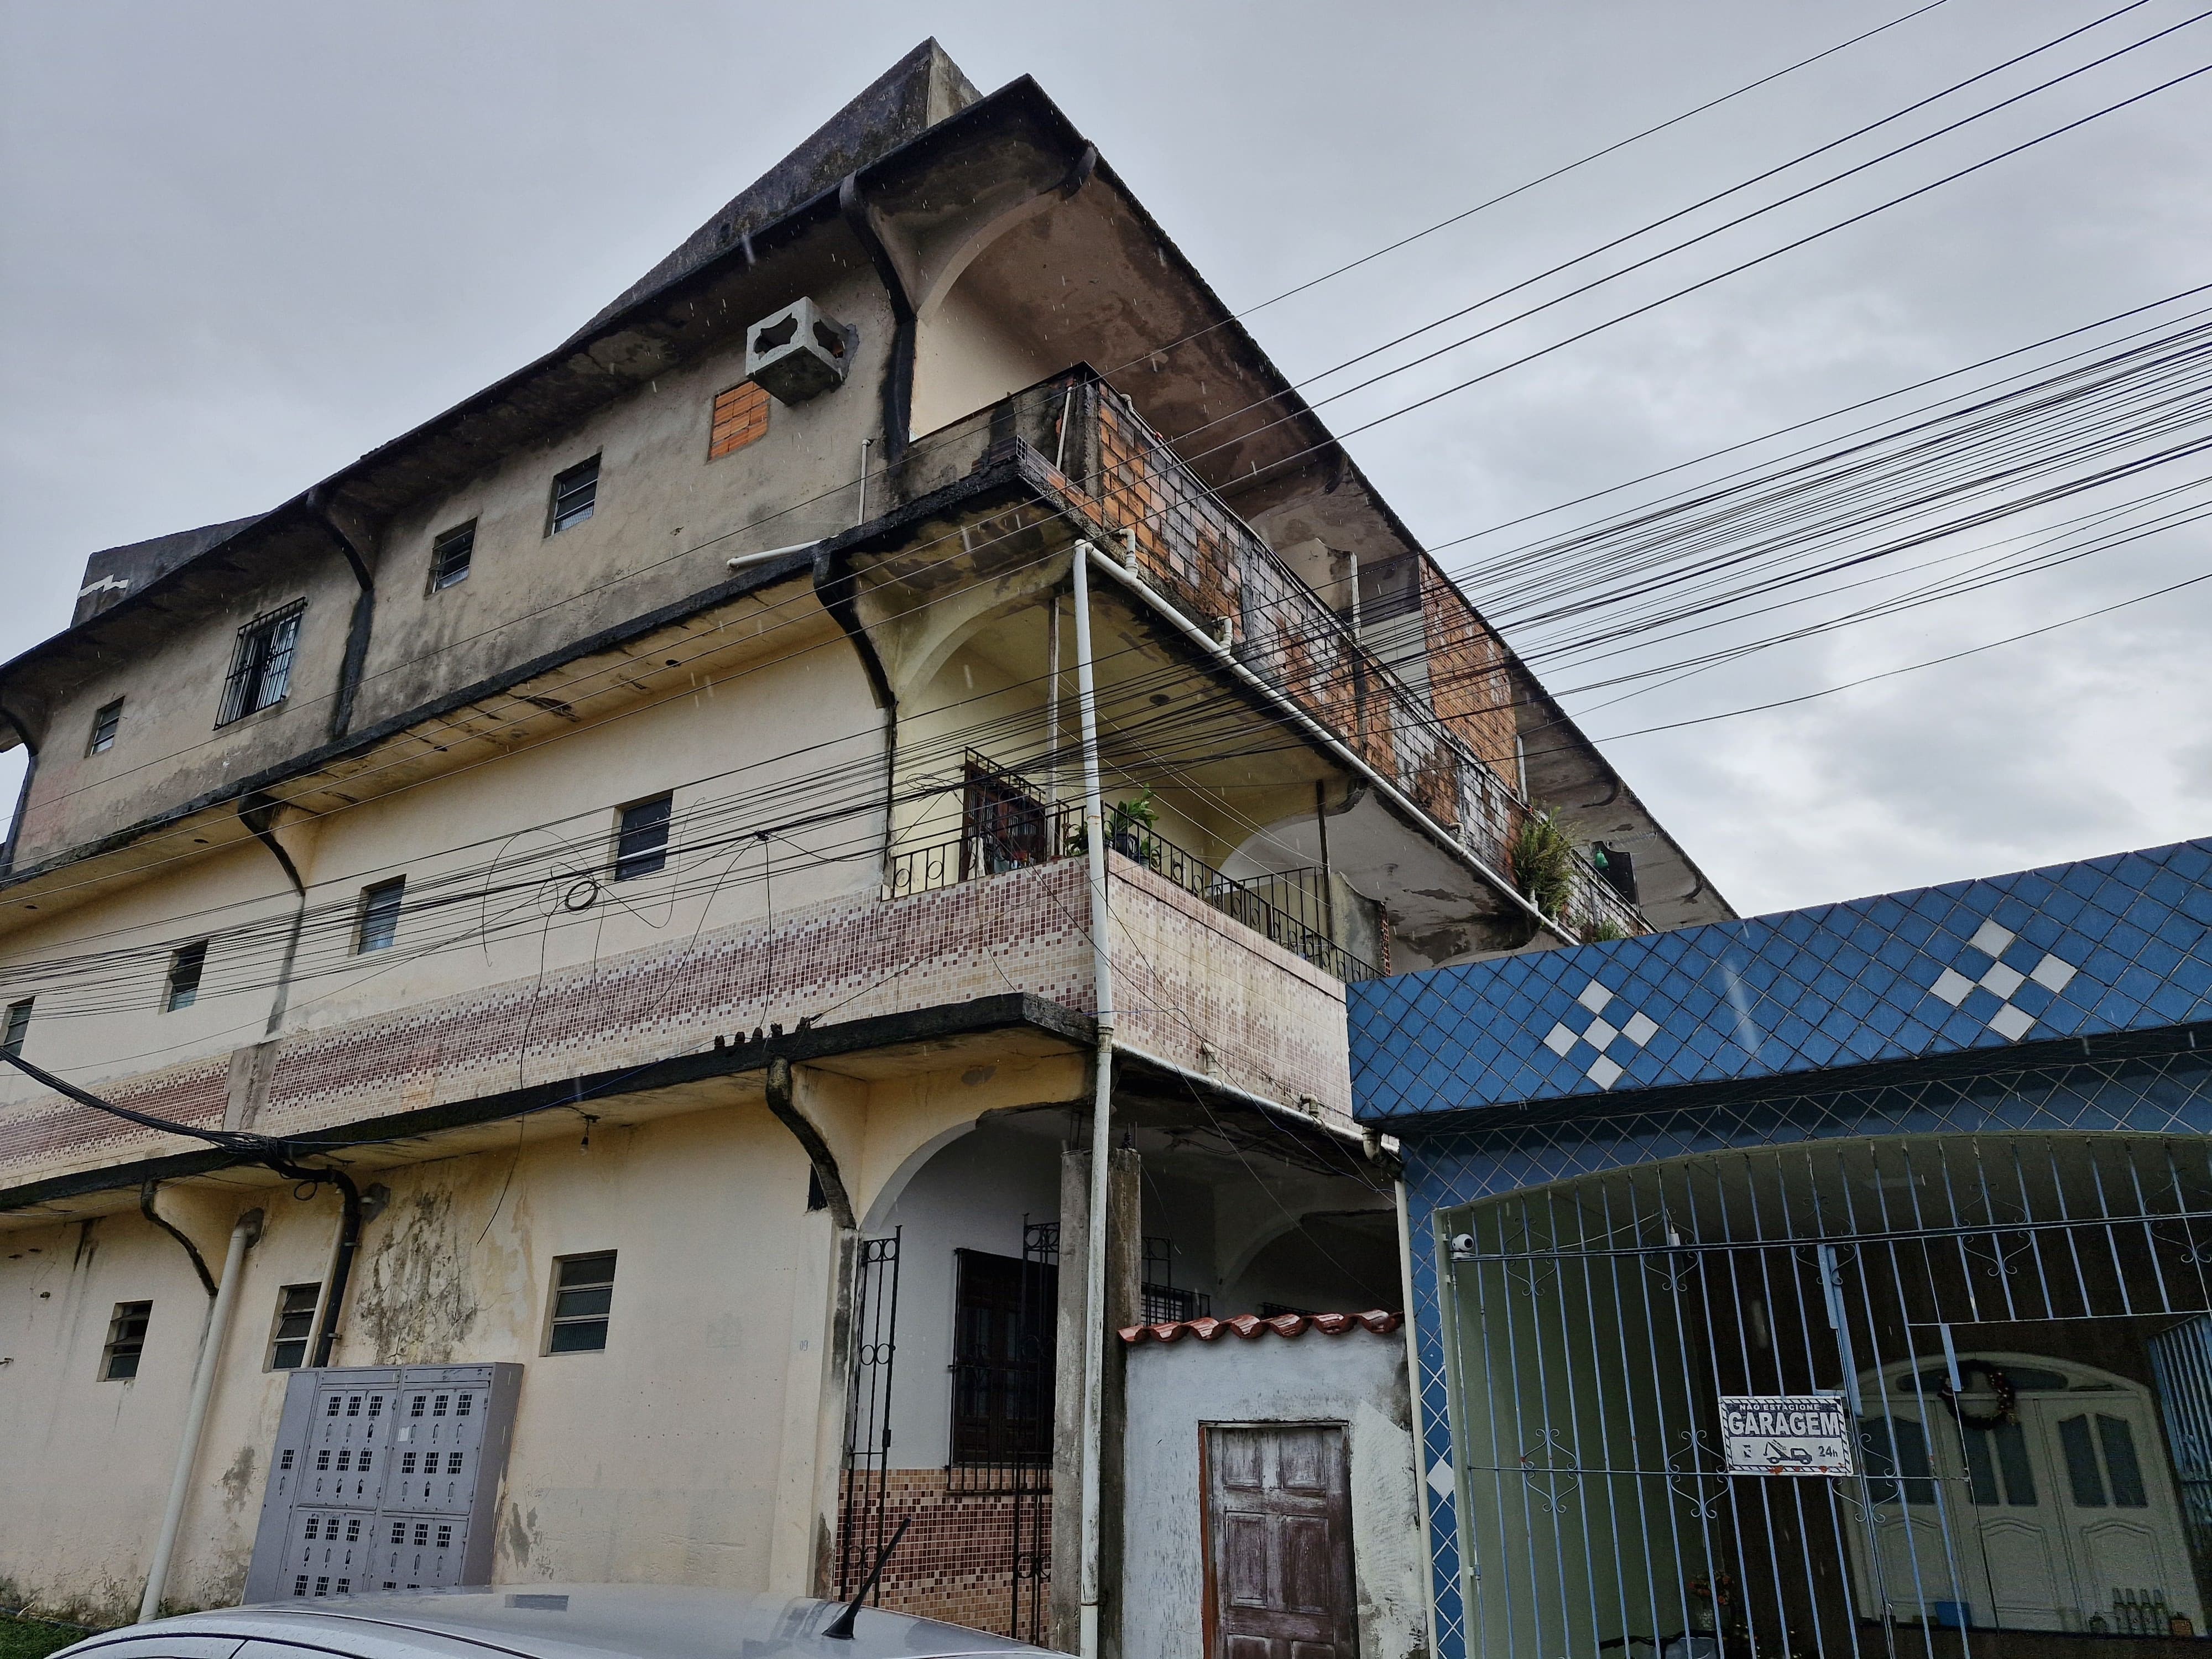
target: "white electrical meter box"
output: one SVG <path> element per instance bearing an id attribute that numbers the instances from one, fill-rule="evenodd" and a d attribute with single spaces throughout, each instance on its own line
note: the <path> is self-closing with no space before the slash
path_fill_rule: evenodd
<path id="1" fill-rule="evenodd" d="M 455 1365 L 306 1369 L 292 1373 L 274 1450 L 245 1596 L 246 1603 L 399 1589 L 489 1583 L 497 1501 L 513 1428 L 523 1367 L 514 1363 Z"/>

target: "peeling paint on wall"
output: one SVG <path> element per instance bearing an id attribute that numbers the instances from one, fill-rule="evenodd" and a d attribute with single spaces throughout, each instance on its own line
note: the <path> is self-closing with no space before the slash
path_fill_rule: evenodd
<path id="1" fill-rule="evenodd" d="M 371 1254 L 349 1322 L 368 1341 L 360 1362 L 391 1364 L 451 1363 L 458 1357 L 483 1311 L 471 1284 L 466 1248 L 454 1221 L 455 1195 L 446 1188 L 431 1188 L 394 1205 L 393 1218 Z"/>

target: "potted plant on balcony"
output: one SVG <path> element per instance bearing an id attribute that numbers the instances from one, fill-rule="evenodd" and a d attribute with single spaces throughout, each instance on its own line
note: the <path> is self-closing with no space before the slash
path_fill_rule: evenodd
<path id="1" fill-rule="evenodd" d="M 1565 917 L 1572 896 L 1574 854 L 1573 845 L 1549 808 L 1532 811 L 1524 819 L 1509 850 L 1515 886 L 1546 916 L 1556 920 Z"/>
<path id="2" fill-rule="evenodd" d="M 1158 845 L 1156 833 L 1158 810 L 1153 804 L 1153 792 L 1148 787 L 1134 802 L 1112 802 L 1105 810 L 1108 848 L 1136 862 L 1152 867 L 1157 864 Z M 1068 838 L 1068 856 L 1081 856 L 1088 852 L 1087 825 L 1079 823 Z"/>

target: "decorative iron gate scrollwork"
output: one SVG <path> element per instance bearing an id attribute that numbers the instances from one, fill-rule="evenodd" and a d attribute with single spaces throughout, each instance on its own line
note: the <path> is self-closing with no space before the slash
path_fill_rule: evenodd
<path id="1" fill-rule="evenodd" d="M 2211 1427 L 2212 1354 L 2212 1153 L 2198 1137 L 1981 1133 L 1802 1143 L 1620 1168 L 1440 1212 L 1462 1549 L 1470 1565 L 1469 1655 L 1529 1659 L 1691 1638 L 1674 1651 L 1748 1658 L 1956 1654 L 1964 1627 L 2138 1633 L 2151 1609 L 2204 1632 L 2212 1573 Z M 1786 1477 L 1730 1468 L 1717 1433 L 1719 1396 L 1839 1396 L 1853 1413 L 1856 1473 L 1848 1477 Z M 1987 1410 L 1992 1366 L 2019 1390 L 2016 1411 Z M 1945 1408 L 1945 1393 L 1973 1401 L 1964 1413 Z"/>

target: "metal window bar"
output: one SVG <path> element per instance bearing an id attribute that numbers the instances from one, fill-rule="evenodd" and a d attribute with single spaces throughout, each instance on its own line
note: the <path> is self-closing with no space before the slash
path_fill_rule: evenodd
<path id="1" fill-rule="evenodd" d="M 594 456 L 558 474 L 553 483 L 547 534 L 557 534 L 592 517 L 595 510 L 597 485 L 600 471 L 600 457 Z"/>
<path id="2" fill-rule="evenodd" d="M 431 592 L 441 591 L 466 579 L 471 572 L 477 521 L 473 520 L 441 534 L 434 542 L 429 586 Z"/>
<path id="3" fill-rule="evenodd" d="M 275 611 L 254 618 L 239 629 L 231 667 L 226 678 L 216 724 L 226 725 L 283 700 L 287 693 L 306 599 L 302 598 Z"/>
<path id="4" fill-rule="evenodd" d="M 954 1392 L 956 1413 L 963 1390 L 987 1387 L 1006 1412 L 1008 1432 L 1000 1435 L 988 1454 L 957 1456 L 945 1469 L 948 1500 L 982 1505 L 977 1527 L 1003 1522 L 1006 1529 L 1004 1563 L 1008 1587 L 1006 1635 L 1040 1645 L 1048 1638 L 1054 1407 L 1060 1224 L 1057 1221 L 1034 1221 L 1024 1216 L 1018 1279 L 1019 1291 L 1012 1319 L 999 1328 L 1005 1351 L 981 1358 L 971 1354 L 955 1359 Z"/>
<path id="5" fill-rule="evenodd" d="M 887 1536 L 888 1487 L 891 1438 L 890 1405 L 895 1359 L 901 1230 L 896 1228 L 890 1237 L 860 1241 L 854 1267 L 853 1342 L 842 1478 L 837 1582 L 839 1598 L 850 1597 L 880 1552 Z M 873 1597 L 880 1604 L 880 1583 Z"/>
<path id="6" fill-rule="evenodd" d="M 1337 903 L 1327 872 L 1316 866 L 1235 879 L 1155 832 L 1130 825 L 1111 835 L 1110 849 L 1148 869 L 1311 963 L 1347 981 L 1380 977 L 1381 969 L 1336 941 L 1334 933 Z M 960 837 L 903 851 L 891 859 L 882 896 L 892 900 L 1053 860 L 1081 856 L 1082 815 L 1080 803 L 1013 805 L 994 777 L 988 793 L 980 795 L 971 785 L 965 797 L 968 822 Z"/>
<path id="7" fill-rule="evenodd" d="M 1972 1348 L 2057 1353 L 2051 1364 L 2096 1366 L 2111 1321 L 2131 1321 L 2154 1343 L 2160 1406 L 2185 1528 L 2197 1526 L 2186 1474 L 2205 1463 L 2212 1401 L 2212 1161 L 2202 1139 L 2079 1134 L 1899 1138 L 1679 1158 L 1474 1205 L 1450 1221 L 1449 1352 L 1473 1654 L 1539 1655 L 1707 1636 L 1719 1650 L 1797 1658 L 1956 1651 L 1960 1628 L 1996 1626 L 2003 1590 L 1984 1557 L 1975 1494 L 1975 1428 L 1938 1393 Z M 1819 1392 L 1855 1401 L 1861 1459 L 1853 1477 L 1778 1479 L 1730 1470 L 1717 1443 L 1715 1395 Z M 2194 1582 L 2088 1589 L 2069 1616 L 2120 1630 L 2155 1624 Z M 2131 1496 L 2165 1467 L 2156 1449 L 2097 1424 L 2104 1482 Z"/>
<path id="8" fill-rule="evenodd" d="M 1142 1272 L 1139 1290 L 1140 1322 L 1146 1324 L 1171 1323 L 1208 1316 L 1211 1310 L 1210 1296 L 1172 1285 L 1173 1241 L 1166 1236 L 1145 1236 L 1142 1240 Z"/>

